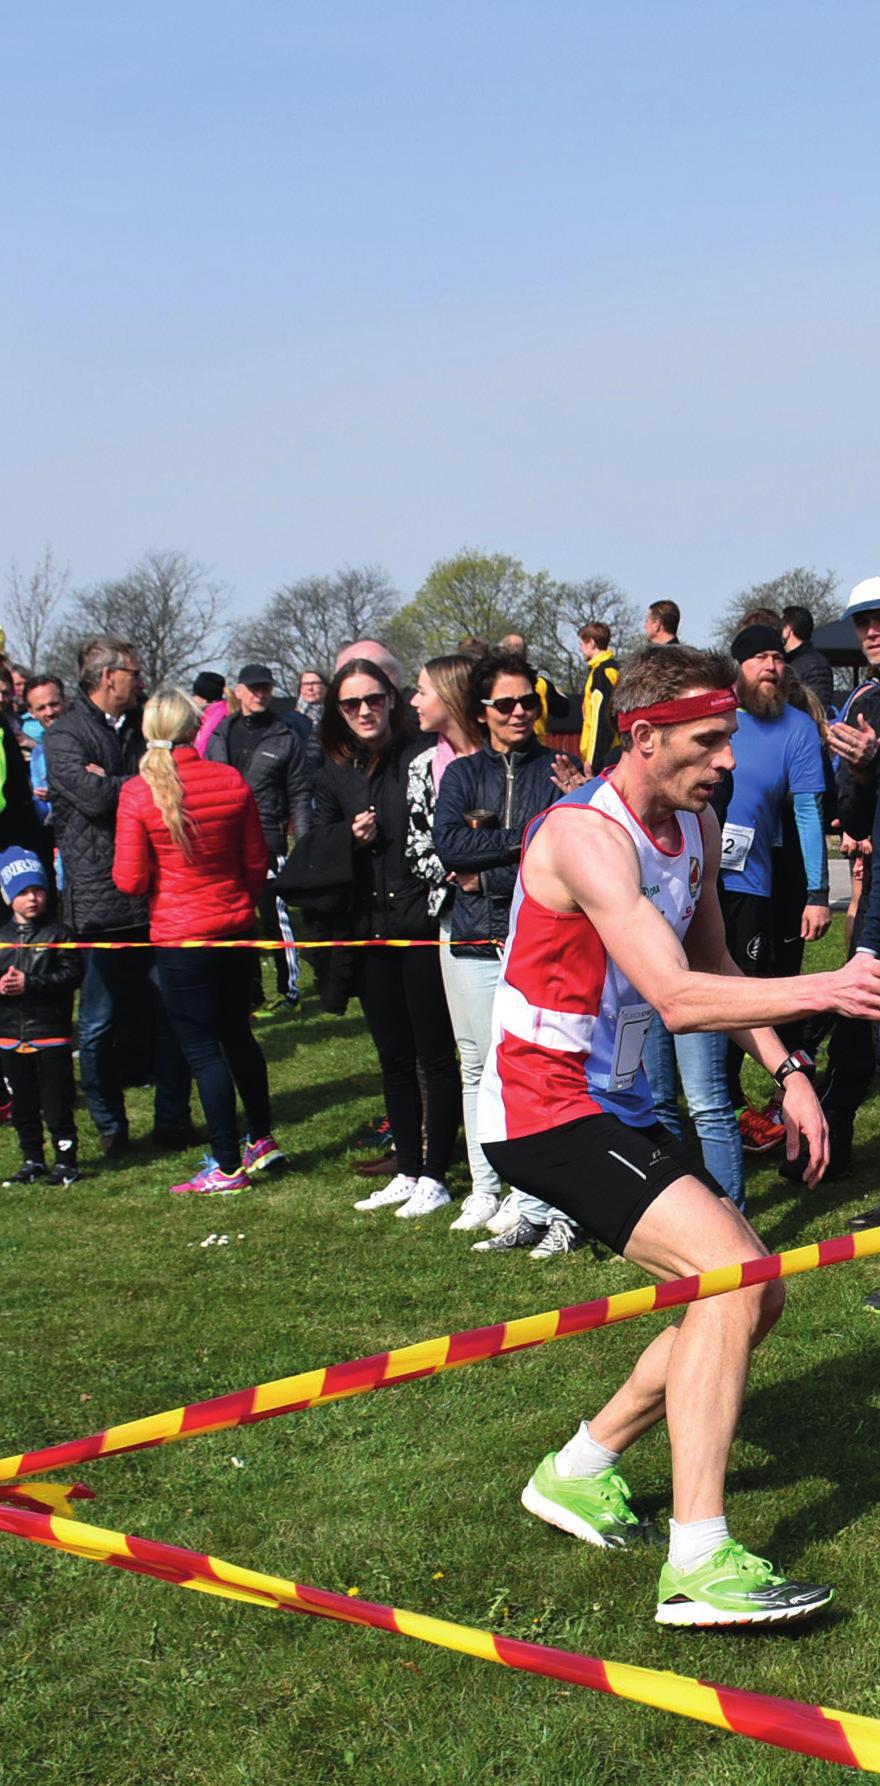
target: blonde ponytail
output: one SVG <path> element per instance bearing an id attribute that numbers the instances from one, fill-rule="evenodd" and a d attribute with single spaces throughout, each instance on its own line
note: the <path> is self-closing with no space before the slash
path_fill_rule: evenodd
<path id="1" fill-rule="evenodd" d="M 192 744 L 201 723 L 201 714 L 192 699 L 179 687 L 171 686 L 157 690 L 147 702 L 143 717 L 143 730 L 147 748 L 139 766 L 139 773 L 148 786 L 155 804 L 174 842 L 187 860 L 191 860 L 193 851 L 192 840 L 194 822 L 185 809 L 182 784 L 173 757 L 174 744 Z"/>

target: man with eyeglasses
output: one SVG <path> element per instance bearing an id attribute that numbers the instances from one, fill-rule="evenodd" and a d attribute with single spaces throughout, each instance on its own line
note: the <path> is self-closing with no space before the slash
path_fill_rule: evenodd
<path id="1" fill-rule="evenodd" d="M 65 919 L 78 939 L 88 941 L 145 942 L 148 938 L 147 900 L 120 893 L 112 878 L 118 797 L 124 781 L 135 774 L 145 747 L 140 724 L 141 672 L 134 644 L 106 634 L 84 642 L 79 653 L 79 684 L 66 711 L 53 720 L 44 737 L 48 783 L 56 839 L 63 862 Z M 165 1147 L 186 1146 L 192 1134 L 189 1107 L 190 1076 L 149 982 L 150 951 L 88 951 L 79 1008 L 78 1031 L 81 1083 L 103 1152 L 110 1158 L 125 1155 L 130 1145 L 121 1071 L 129 1039 L 121 1029 L 127 1021 L 140 1046 L 155 1033 L 155 1139 Z"/>

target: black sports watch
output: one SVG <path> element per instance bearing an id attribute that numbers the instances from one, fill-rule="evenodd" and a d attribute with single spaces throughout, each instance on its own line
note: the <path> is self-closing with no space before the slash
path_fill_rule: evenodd
<path id="1" fill-rule="evenodd" d="M 784 1059 L 776 1070 L 773 1076 L 778 1086 L 783 1087 L 787 1078 L 794 1073 L 802 1072 L 812 1077 L 815 1070 L 815 1062 L 805 1050 L 799 1049 L 790 1054 Z"/>

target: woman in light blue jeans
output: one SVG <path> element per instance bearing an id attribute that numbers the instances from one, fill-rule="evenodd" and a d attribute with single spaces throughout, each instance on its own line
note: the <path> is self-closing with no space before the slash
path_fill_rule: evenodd
<path id="1" fill-rule="evenodd" d="M 459 655 L 430 659 L 421 671 L 413 701 L 423 731 L 435 731 L 440 741 L 412 761 L 409 773 L 410 826 L 406 854 L 415 872 L 432 882 L 431 909 L 440 916 L 441 970 L 452 1026 L 460 1057 L 465 1135 L 472 1186 L 452 1227 L 468 1231 L 488 1225 L 497 1215 L 509 1232 L 543 1232 L 555 1218 L 565 1218 L 541 1200 L 514 1189 L 502 1215 L 502 1185 L 476 1137 L 476 1100 L 483 1068 L 490 1046 L 493 999 L 500 971 L 500 947 L 491 952 L 454 954 L 450 947 L 453 897 L 456 886 L 463 894 L 480 891 L 480 874 L 463 872 L 447 873 L 435 852 L 432 830 L 437 791 L 445 769 L 457 758 L 473 755 L 484 739 L 473 713 L 472 660 Z M 498 1237 L 480 1246 L 499 1246 Z"/>
<path id="2" fill-rule="evenodd" d="M 657 1120 L 679 1138 L 684 1134 L 678 1103 L 679 1074 L 688 1109 L 696 1129 L 706 1169 L 741 1211 L 745 1209 L 745 1195 L 742 1144 L 736 1116 L 730 1097 L 727 1078 L 727 1034 L 694 1033 L 673 1035 L 655 1014 L 645 1045 L 643 1063 L 652 1092 Z"/>

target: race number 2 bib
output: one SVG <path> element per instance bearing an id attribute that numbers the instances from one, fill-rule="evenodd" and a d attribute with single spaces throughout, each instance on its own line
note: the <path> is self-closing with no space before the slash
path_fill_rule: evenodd
<path id="1" fill-rule="evenodd" d="M 729 822 L 724 824 L 722 836 L 721 870 L 733 873 L 740 873 L 744 870 L 755 835 L 754 828 Z"/>
<path id="2" fill-rule="evenodd" d="M 640 1066 L 645 1042 L 654 1014 L 654 1008 L 646 1003 L 622 1007 L 618 1015 L 608 1085 L 608 1090 L 625 1090 L 632 1086 Z"/>

